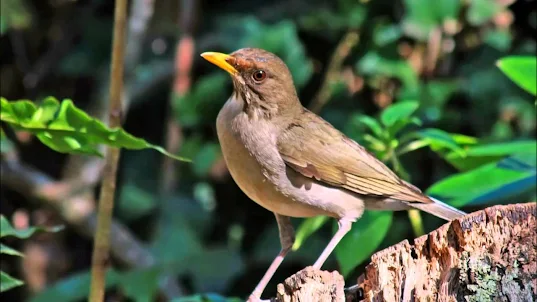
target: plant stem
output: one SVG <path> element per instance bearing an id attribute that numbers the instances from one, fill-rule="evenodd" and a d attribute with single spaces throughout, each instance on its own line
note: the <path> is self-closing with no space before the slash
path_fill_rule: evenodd
<path id="1" fill-rule="evenodd" d="M 416 209 L 408 210 L 408 214 L 411 225 L 414 233 L 416 237 L 418 237 L 424 234 L 423 222 L 422 220 L 421 213 Z M 390 154 L 390 159 L 392 163 L 394 168 L 394 172 L 399 175 L 402 179 L 408 180 L 409 174 L 406 172 L 401 164 L 395 151 L 391 149 Z"/>
<path id="2" fill-rule="evenodd" d="M 388 154 L 389 154 L 389 158 L 392 163 L 393 167 L 395 173 L 401 177 L 402 179 L 407 180 L 409 179 L 409 175 L 406 171 L 401 164 L 395 151 L 396 150 L 391 149 Z"/>
<path id="3" fill-rule="evenodd" d="M 110 236 L 110 229 L 113 211 L 117 169 L 120 155 L 120 150 L 117 148 L 108 147 L 106 153 L 106 158 L 100 194 L 100 200 L 98 210 L 97 227 L 95 235 L 92 262 L 91 284 L 89 302 L 100 302 L 104 300 L 105 275 L 109 258 Z M 123 72 L 126 30 L 127 0 L 116 0 L 115 5 L 114 28 L 110 80 L 109 127 L 116 128 L 120 126 L 121 122 L 123 82 Z"/>
<path id="4" fill-rule="evenodd" d="M 338 81 L 340 77 L 340 73 L 344 60 L 349 56 L 351 51 L 359 42 L 359 34 L 358 30 L 349 30 L 344 36 L 338 44 L 329 62 L 321 87 L 313 99 L 310 105 L 311 111 L 317 113 L 329 102 L 332 92 L 332 85 Z"/>
<path id="5" fill-rule="evenodd" d="M 423 223 L 420 211 L 416 209 L 410 209 L 412 210 L 408 210 L 408 216 L 414 233 L 416 237 L 417 237 L 421 236 L 425 234 L 423 226 Z"/>

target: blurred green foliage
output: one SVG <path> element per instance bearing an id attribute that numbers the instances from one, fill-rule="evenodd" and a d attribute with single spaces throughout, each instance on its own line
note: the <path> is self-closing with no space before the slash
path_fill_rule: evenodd
<path id="1" fill-rule="evenodd" d="M 389 230 L 392 222 L 392 213 L 386 212 L 367 211 L 358 221 L 354 223 L 351 230 L 340 242 L 336 247 L 334 253 L 340 265 L 340 271 L 343 276 L 348 276 L 357 266 L 367 259 L 379 246 Z M 334 233 L 337 229 L 337 224 L 334 224 Z"/>
<path id="2" fill-rule="evenodd" d="M 10 29 L 24 29 L 30 26 L 31 20 L 31 15 L 25 2 L 17 0 L 6 0 L 1 2 L 0 17 L 0 34 L 4 34 Z"/>
<path id="3" fill-rule="evenodd" d="M 33 235 L 34 233 L 43 231 L 48 232 L 58 232 L 64 228 L 60 226 L 51 228 L 31 227 L 24 229 L 15 229 L 4 215 L 0 215 L 0 239 L 11 236 L 20 239 L 26 239 Z M 2 270 L 0 270 L 0 293 L 22 285 L 25 283 L 18 279 L 13 277 L 6 273 Z M 4 244 L 0 243 L 0 254 L 10 255 L 11 256 L 24 257 L 24 254 Z"/>
<path id="4" fill-rule="evenodd" d="M 164 277 L 171 275 L 190 295 L 173 301 L 235 301 L 225 296 L 247 296 L 280 249 L 274 216 L 246 198 L 225 172 L 214 128 L 217 113 L 232 91 L 229 76 L 200 60 L 196 54 L 206 51 L 231 52 L 242 47 L 262 47 L 279 55 L 289 65 L 302 103 L 308 107 L 323 82 L 337 44 L 348 31 L 358 32 L 360 39 L 344 59 L 321 115 L 393 168 L 396 173 L 442 201 L 471 212 L 495 204 L 536 200 L 536 156 L 535 55 L 537 44 L 533 35 L 537 26 L 528 1 L 388 0 L 289 1 L 271 0 L 264 3 L 235 0 L 220 4 L 213 1 L 159 1 L 142 46 L 142 58 L 125 83 L 131 100 L 124 128 L 142 149 L 150 141 L 163 146 L 168 115 L 181 125 L 180 156 L 193 159 L 191 164 L 177 166 L 175 189 L 162 195 L 163 164 L 158 152 L 123 150 L 114 219 L 126 224 L 158 260 L 154 267 L 134 270 L 114 263 L 107 278 L 108 294 L 134 301 L 154 301 Z M 56 114 L 61 106 L 77 113 L 77 121 L 98 122 L 78 109 L 89 110 L 102 100 L 108 74 L 113 1 L 54 1 L 46 2 L 13 0 L 2 2 L 0 25 L 2 62 L 0 94 L 9 99 L 45 100 L 36 104 L 25 103 L 22 118 L 31 119 L 49 95 L 77 103 L 55 103 L 52 117 L 67 126 L 73 122 Z M 324 267 L 341 271 L 349 281 L 355 279 L 373 252 L 415 235 L 406 213 L 366 212 L 339 245 Z M 316 260 L 337 226 L 324 217 L 293 221 L 297 227 L 296 243 L 266 291 L 266 297 L 273 295 L 276 283 Z M 79 301 L 87 297 L 90 257 L 77 255 L 73 247 L 89 243 L 77 232 L 63 248 L 75 256 L 68 271 L 53 279 L 44 291 L 29 296 L 29 301 Z M 190 16 L 197 25 L 193 38 L 196 44 L 190 90 L 185 94 L 170 92 L 175 59 L 175 41 L 190 29 L 177 27 L 177 6 L 187 3 L 203 8 Z M 23 161 L 56 176 L 63 162 L 43 150 L 37 141 L 26 145 L 2 125 L 2 155 L 15 150 L 21 153 Z M 19 207 L 33 209 L 26 199 L 1 188 L 11 201 L 2 201 L 2 213 L 7 215 Z M 425 232 L 437 227 L 444 222 L 423 213 Z M 28 86 L 28 77 L 43 72 L 42 83 L 36 87 Z M 62 152 L 74 150 L 71 144 L 61 148 L 42 140 Z M 91 141 L 103 143 L 108 141 L 107 135 Z M 11 291 L 13 301 L 25 295 Z M 88 139 L 87 134 L 77 134 L 79 141 Z M 72 33 L 77 38 L 64 42 Z M 77 15 L 72 21 L 66 15 Z"/>

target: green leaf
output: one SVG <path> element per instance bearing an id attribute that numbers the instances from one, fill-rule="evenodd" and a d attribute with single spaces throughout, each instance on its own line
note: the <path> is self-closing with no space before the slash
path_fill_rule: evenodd
<path id="1" fill-rule="evenodd" d="M 456 20 L 459 14 L 461 7 L 461 1 L 457 0 L 439 0 L 434 2 L 426 0 L 403 0 L 406 11 L 403 22 L 403 27 L 409 36 L 422 40 L 427 40 L 431 30 L 440 26 L 447 20 Z"/>
<path id="2" fill-rule="evenodd" d="M 209 142 L 203 145 L 196 155 L 193 160 L 193 170 L 196 175 L 200 177 L 203 177 L 207 175 L 214 164 L 219 157 L 220 159 L 221 151 L 220 147 L 217 143 Z"/>
<path id="3" fill-rule="evenodd" d="M 242 273 L 245 267 L 241 256 L 237 250 L 226 247 L 214 247 L 211 249 L 206 249 L 197 253 L 193 253 L 186 263 L 179 263 L 183 268 L 186 264 L 188 270 L 193 277 L 192 279 L 196 292 L 205 292 L 212 290 L 222 292 L 229 288 L 235 278 Z"/>
<path id="4" fill-rule="evenodd" d="M 451 133 L 450 135 L 453 140 L 459 145 L 461 146 L 466 145 L 474 145 L 478 143 L 478 139 L 475 137 L 465 135 L 456 133 Z"/>
<path id="5" fill-rule="evenodd" d="M 193 190 L 193 194 L 194 198 L 198 201 L 203 208 L 208 211 L 213 211 L 216 206 L 217 202 L 216 201 L 214 189 L 210 183 L 206 182 L 199 182 L 194 185 Z"/>
<path id="6" fill-rule="evenodd" d="M 450 206 L 461 207 L 468 204 L 479 205 L 497 203 L 504 201 L 514 202 L 516 197 L 529 192 L 534 192 L 536 188 L 536 168 L 535 163 L 537 155 L 535 151 L 531 153 L 519 154 L 510 156 L 498 162 L 486 164 L 475 169 L 457 174 L 444 179 L 435 184 L 427 190 L 427 193 L 440 199 L 449 202 Z"/>
<path id="7" fill-rule="evenodd" d="M 367 12 L 366 8 L 362 5 L 354 5 L 353 7 L 348 10 L 346 10 L 342 13 L 346 13 L 346 19 L 348 26 L 348 28 L 360 28 L 362 25 L 367 19 Z"/>
<path id="8" fill-rule="evenodd" d="M 383 130 L 382 127 L 379 122 L 375 119 L 369 116 L 365 115 L 357 115 L 352 117 L 352 123 L 356 125 L 358 124 L 362 124 L 368 127 L 373 133 L 377 137 L 382 137 Z"/>
<path id="9" fill-rule="evenodd" d="M 192 227 L 188 222 L 186 215 L 179 211 L 179 207 L 176 200 L 170 198 L 166 198 L 160 202 L 161 211 L 156 231 L 154 231 L 153 240 L 151 244 L 151 250 L 159 260 L 159 262 L 164 264 L 177 263 L 181 263 L 193 255 L 201 253 L 203 250 L 202 243 L 199 236 L 195 232 Z"/>
<path id="10" fill-rule="evenodd" d="M 513 37 L 509 29 L 497 29 L 495 30 L 491 30 L 486 33 L 484 37 L 484 42 L 489 45 L 503 52 L 507 52 L 511 46 Z"/>
<path id="11" fill-rule="evenodd" d="M 442 130 L 434 128 L 428 128 L 426 129 L 420 130 L 411 134 L 416 136 L 421 140 L 429 143 L 430 146 L 433 151 L 440 151 L 446 149 L 457 153 L 461 157 L 465 155 L 464 149 L 462 149 L 452 137 L 450 134 Z"/>
<path id="12" fill-rule="evenodd" d="M 381 122 L 387 127 L 392 127 L 396 122 L 401 121 L 408 120 L 411 116 L 419 107 L 419 103 L 415 101 L 404 101 L 393 104 L 382 111 L 380 118 Z"/>
<path id="13" fill-rule="evenodd" d="M 155 209 L 157 201 L 155 196 L 147 191 L 131 183 L 125 183 L 121 188 L 120 197 L 118 201 L 118 212 L 121 217 L 125 219 L 130 221 L 141 217 L 146 214 Z"/>
<path id="14" fill-rule="evenodd" d="M 384 142 L 379 139 L 368 134 L 364 134 L 366 135 L 363 135 L 362 139 L 369 144 L 369 149 L 379 152 L 385 152 L 387 148 L 387 143 Z M 383 157 L 378 155 L 377 155 L 379 157 Z"/>
<path id="15" fill-rule="evenodd" d="M 533 140 L 526 140 L 522 141 L 517 141 L 485 144 L 467 147 L 465 150 L 465 156 L 461 157 L 459 153 L 455 152 L 451 152 L 446 155 L 446 160 L 459 170 L 466 171 L 476 168 L 485 164 L 498 161 L 501 159 L 510 155 L 527 153 L 534 154 L 537 147 L 537 142 Z"/>
<path id="16" fill-rule="evenodd" d="M 498 13 L 502 10 L 502 6 L 496 1 L 482 0 L 471 0 L 469 7 L 466 14 L 468 21 L 471 25 L 478 26 L 483 24 L 488 21 Z"/>
<path id="17" fill-rule="evenodd" d="M 50 228 L 34 227 L 30 227 L 26 229 L 20 230 L 13 228 L 13 227 L 4 215 L 0 215 L 0 238 L 6 237 L 8 236 L 12 236 L 16 237 L 20 239 L 25 239 L 30 237 L 36 232 L 40 231 L 53 232 L 57 232 L 63 229 L 63 226 L 58 226 Z"/>
<path id="18" fill-rule="evenodd" d="M 422 112 L 425 118 L 430 121 L 437 121 L 441 119 L 445 113 L 443 109 L 446 103 L 453 94 L 460 88 L 461 82 L 457 80 L 444 79 L 442 80 L 432 80 L 422 84 L 421 87 L 419 101 L 420 99 L 420 112 Z"/>
<path id="19" fill-rule="evenodd" d="M 212 124 L 219 110 L 228 97 L 226 94 L 226 85 L 231 83 L 229 76 L 225 73 L 218 71 L 204 76 L 194 83 L 193 87 L 186 95 L 179 97 L 175 97 L 173 103 L 173 109 L 176 117 L 184 127 L 195 127 L 209 122 Z"/>
<path id="20" fill-rule="evenodd" d="M 431 146 L 435 141 L 435 139 L 428 138 L 422 139 L 425 135 L 425 137 L 431 134 L 426 131 L 424 135 L 424 133 L 418 134 L 420 133 L 413 132 L 401 139 L 404 143 L 397 150 L 397 154 L 400 155 L 422 148 L 427 146 Z M 441 133 L 444 131 L 438 130 L 442 132 L 436 134 L 443 138 L 447 140 L 446 144 L 453 148 L 453 141 L 458 147 L 462 148 L 465 146 L 473 145 L 477 143 L 477 138 L 459 134 L 448 134 L 450 138 L 445 137 L 446 133 Z M 456 154 L 457 158 L 465 158 L 460 156 L 465 154 L 465 149 L 458 149 L 457 147 L 456 152 L 452 152 L 452 154 Z M 444 145 L 437 143 L 431 148 L 436 151 L 443 151 L 443 146 Z M 409 140 L 414 137 L 418 137 L 420 139 L 409 141 Z M 442 155 L 447 156 L 442 152 L 441 153 Z"/>
<path id="21" fill-rule="evenodd" d="M 148 269 L 139 269 L 131 270 L 121 275 L 118 282 L 124 293 L 128 297 L 137 302 L 149 302 L 153 301 L 158 289 L 159 276 L 161 269 L 157 267 L 152 267 Z"/>
<path id="22" fill-rule="evenodd" d="M 346 276 L 357 266 L 364 261 L 376 250 L 383 240 L 389 230 L 392 220 L 392 212 L 384 211 L 365 211 L 362 217 L 353 224 L 352 228 L 342 239 L 335 249 L 335 255 L 341 268 L 341 273 Z M 338 228 L 336 223 L 335 228 Z"/>
<path id="23" fill-rule="evenodd" d="M 373 36 L 373 40 L 377 46 L 384 46 L 397 41 L 402 35 L 401 29 L 399 25 L 393 24 L 380 24 L 374 28 Z"/>
<path id="24" fill-rule="evenodd" d="M 535 96 L 537 95 L 537 58 L 528 56 L 511 56 L 500 59 L 501 60 L 497 61 L 497 65 L 504 74 L 508 77 L 520 87 Z"/>
<path id="25" fill-rule="evenodd" d="M 349 20 L 344 16 L 325 9 L 317 9 L 313 11 L 300 17 L 297 23 L 303 29 L 307 31 L 319 31 L 321 30 L 329 32 L 334 32 L 343 30 L 349 28 Z M 352 8 L 350 8 L 345 12 L 349 12 L 349 16 L 354 13 L 356 17 L 360 15 L 352 12 Z"/>
<path id="26" fill-rule="evenodd" d="M 24 254 L 23 254 L 16 250 L 5 245 L 0 243 L 0 254 L 6 254 L 15 256 L 24 257 Z"/>
<path id="27" fill-rule="evenodd" d="M 14 278 L 2 271 L 0 271 L 0 292 L 3 292 L 22 285 L 24 284 L 24 282 L 15 278 Z"/>
<path id="28" fill-rule="evenodd" d="M 33 102 L 24 100 L 12 102 L 8 102 L 5 98 L 1 98 L 1 120 L 10 124 L 16 128 L 32 132 L 43 143 L 57 152 L 96 155 L 101 156 L 97 146 L 104 144 L 114 147 L 137 150 L 151 148 L 163 154 L 178 160 L 188 161 L 188 160 L 169 153 L 160 146 L 153 145 L 142 139 L 134 137 L 121 129 L 109 129 L 100 121 L 89 116 L 83 111 L 75 106 L 71 100 L 65 100 L 60 103 L 53 97 L 48 97 L 39 106 L 35 106 Z"/>
<path id="29" fill-rule="evenodd" d="M 307 238 L 310 236 L 325 224 L 328 219 L 328 216 L 318 216 L 316 217 L 308 218 L 304 220 L 298 228 L 295 237 L 295 241 L 292 247 L 292 250 L 295 251 L 299 249 Z"/>
<path id="30" fill-rule="evenodd" d="M 79 301 L 86 298 L 89 294 L 91 279 L 91 275 L 89 271 L 86 271 L 81 273 L 76 273 L 49 286 L 46 289 L 30 299 L 29 302 L 48 302 L 53 301 L 72 302 Z M 107 269 L 105 288 L 109 289 L 117 284 L 120 276 L 114 269 Z"/>
<path id="31" fill-rule="evenodd" d="M 407 144 L 402 147 L 397 149 L 397 155 L 402 155 L 406 153 L 414 151 L 430 145 L 430 141 L 428 140 L 416 140 Z"/>

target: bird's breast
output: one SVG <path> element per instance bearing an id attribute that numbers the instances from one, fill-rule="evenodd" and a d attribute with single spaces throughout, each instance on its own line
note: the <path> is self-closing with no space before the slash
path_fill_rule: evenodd
<path id="1" fill-rule="evenodd" d="M 319 211 L 306 205 L 295 202 L 289 195 L 282 194 L 278 181 L 285 172 L 286 167 L 278 152 L 276 142 L 276 132 L 271 123 L 265 120 L 252 118 L 242 111 L 242 100 L 230 98 L 222 108 L 217 119 L 217 132 L 223 155 L 231 175 L 234 180 L 243 192 L 251 199 L 263 207 L 273 212 L 292 217 L 303 217 L 319 215 Z"/>
<path id="2" fill-rule="evenodd" d="M 242 109 L 242 101 L 232 98 L 228 100 L 219 113 L 216 126 L 219 140 L 225 161 L 232 177 L 243 192 L 251 199 L 266 209 L 279 214 L 292 217 L 310 217 L 320 215 L 326 215 L 340 217 L 352 212 L 354 216 L 360 216 L 363 209 L 362 201 L 357 199 L 355 194 L 327 186 L 305 177 L 288 167 L 280 156 L 277 146 L 277 139 L 278 131 L 271 121 L 249 117 Z"/>
<path id="3" fill-rule="evenodd" d="M 276 166 L 268 167 L 272 161 L 273 164 L 277 156 L 276 146 L 271 137 L 269 126 L 262 121 L 255 121 L 250 119 L 242 109 L 242 101 L 230 97 L 220 112 L 217 119 L 217 132 L 223 155 L 231 175 L 236 183 L 247 196 L 269 210 L 273 210 L 273 205 L 267 201 L 270 199 L 274 199 L 275 191 L 269 179 L 269 175 L 275 172 Z"/>

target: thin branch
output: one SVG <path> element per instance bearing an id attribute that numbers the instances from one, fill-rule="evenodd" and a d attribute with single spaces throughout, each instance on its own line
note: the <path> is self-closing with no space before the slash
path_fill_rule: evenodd
<path id="1" fill-rule="evenodd" d="M 425 234 L 422 217 L 420 211 L 416 209 L 408 209 L 407 212 L 414 234 L 418 237 Z M 394 150 L 389 151 L 390 161 L 392 162 L 393 168 L 395 173 L 400 176 L 403 180 L 409 181 L 410 175 L 406 171 L 400 162 L 399 158 L 397 154 Z"/>
<path id="2" fill-rule="evenodd" d="M 430 33 L 429 38 L 427 44 L 427 49 L 424 60 L 425 64 L 423 72 L 426 77 L 432 77 L 436 68 L 438 61 L 442 54 L 442 30 L 439 28 L 434 28 Z"/>
<path id="3" fill-rule="evenodd" d="M 180 28 L 183 33 L 176 46 L 175 61 L 175 75 L 173 85 L 172 96 L 169 97 L 170 102 L 176 97 L 185 95 L 190 90 L 191 84 L 191 70 L 194 60 L 195 42 L 193 36 L 195 25 L 197 2 L 196 0 L 182 0 L 180 7 Z M 169 114 L 167 118 L 166 129 L 166 147 L 170 152 L 175 153 L 179 150 L 182 139 L 182 135 L 181 126 L 174 114 Z M 174 186 L 177 181 L 177 175 L 175 161 L 169 157 L 164 157 L 163 162 L 163 174 L 161 191 L 164 196 L 174 190 Z"/>
<path id="4" fill-rule="evenodd" d="M 0 164 L 0 176 L 2 180 L 2 186 L 6 186 L 31 200 L 36 200 L 52 208 L 57 212 L 62 214 L 62 218 L 77 231 L 88 237 L 92 237 L 96 231 L 97 221 L 97 215 L 93 208 L 94 203 L 93 194 L 72 196 L 66 198 L 62 192 L 66 191 L 66 184 L 60 181 L 56 181 L 49 176 L 33 168 L 15 161 L 3 160 Z M 111 251 L 113 256 L 122 264 L 129 267 L 143 268 L 152 266 L 156 264 L 156 260 L 149 250 L 144 247 L 129 230 L 126 226 L 116 221 L 112 221 L 111 228 Z"/>
<path id="5" fill-rule="evenodd" d="M 128 23 L 129 27 L 128 32 L 127 44 L 125 56 L 125 68 L 126 76 L 130 78 L 130 73 L 134 70 L 140 60 L 142 49 L 144 44 L 143 42 L 146 36 L 148 25 L 154 12 L 154 0 L 132 0 L 129 19 Z"/>
<path id="6" fill-rule="evenodd" d="M 96 229 L 96 215 L 93 209 L 95 205 L 93 189 L 101 179 L 105 162 L 101 158 L 76 155 L 70 155 L 62 175 L 62 181 L 55 184 L 48 184 L 56 194 L 50 201 L 59 200 L 60 195 L 65 200 L 76 201 L 76 206 L 69 207 L 63 204 L 58 211 L 65 219 L 75 225 L 76 229 L 89 237 L 93 237 Z M 133 101 L 142 97 L 173 78 L 173 65 L 168 62 L 156 62 L 152 68 L 154 76 L 149 79 L 142 81 L 137 78 L 134 72 L 139 63 L 145 37 L 154 9 L 154 0 L 133 0 L 130 10 L 127 47 L 125 55 L 124 70 L 125 83 L 122 106 L 123 112 L 127 111 Z M 157 264 L 154 258 L 121 223 L 112 221 L 111 233 L 111 252 L 115 258 L 124 263 L 129 267 L 143 267 Z M 87 111 L 93 116 L 100 119 L 105 119 L 108 113 L 107 98 L 109 79 L 106 79 L 100 86 Z M 174 297 L 181 296 L 184 291 L 175 280 L 165 276 L 160 288 L 165 297 L 169 300 Z M 75 222 L 70 216 L 78 217 Z M 84 211 L 80 209 L 91 209 L 91 211 Z"/>
<path id="7" fill-rule="evenodd" d="M 125 73 L 125 81 L 124 98 L 122 104 L 125 113 L 129 107 L 131 99 L 146 91 L 140 88 L 140 83 L 136 83 L 136 78 L 133 72 L 138 65 L 140 60 L 143 44 L 149 23 L 153 13 L 154 0 L 136 0 L 131 3 L 131 13 L 129 20 L 128 36 L 124 67 Z M 95 183 L 99 180 L 102 173 L 103 163 L 101 158 L 73 155 L 69 157 L 63 176 L 66 179 L 84 178 L 77 181 L 81 183 Z M 105 119 L 109 110 L 106 103 L 109 84 L 108 78 L 102 84 L 94 99 L 86 110 L 91 115 L 99 119 Z M 164 77 L 162 77 L 163 72 L 157 72 L 158 76 L 152 78 L 151 80 L 167 79 L 167 74 L 172 71 L 164 71 Z M 147 86 L 148 89 L 154 86 L 153 80 Z"/>
<path id="8" fill-rule="evenodd" d="M 110 243 L 110 229 L 112 220 L 118 163 L 120 154 L 119 148 L 107 147 L 103 181 L 101 186 L 100 199 L 98 210 L 97 223 L 97 227 L 95 236 L 92 263 L 91 284 L 89 302 L 99 302 L 104 300 L 105 275 L 108 262 Z M 127 0 L 116 0 L 115 5 L 114 29 L 110 80 L 110 96 L 109 119 L 109 127 L 114 128 L 121 126 L 122 99 L 123 85 L 123 69 L 126 32 Z"/>
<path id="9" fill-rule="evenodd" d="M 359 34 L 357 30 L 351 30 L 346 33 L 337 46 L 331 58 L 321 87 L 313 99 L 310 108 L 312 111 L 318 113 L 328 102 L 332 94 L 332 87 L 337 82 L 340 77 L 340 72 L 344 61 L 349 55 L 352 49 L 356 46 L 359 41 Z"/>

